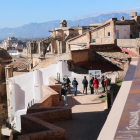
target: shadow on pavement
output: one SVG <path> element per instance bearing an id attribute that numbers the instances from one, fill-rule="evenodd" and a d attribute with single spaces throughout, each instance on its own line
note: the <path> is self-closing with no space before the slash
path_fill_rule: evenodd
<path id="1" fill-rule="evenodd" d="M 99 134 L 105 122 L 108 115 L 109 111 L 102 111 L 98 112 L 91 112 L 77 113 L 73 113 L 73 119 L 68 121 L 58 122 L 54 124 L 58 126 L 65 129 L 66 131 L 66 139 L 69 140 L 97 140 Z"/>

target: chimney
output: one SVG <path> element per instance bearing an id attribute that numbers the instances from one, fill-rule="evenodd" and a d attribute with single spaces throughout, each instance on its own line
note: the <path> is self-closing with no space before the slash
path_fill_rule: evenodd
<path id="1" fill-rule="evenodd" d="M 137 12 L 131 12 L 130 15 L 131 18 L 135 18 L 133 17 L 137 16 Z"/>
<path id="2" fill-rule="evenodd" d="M 121 16 L 121 21 L 124 21 L 124 16 Z"/>

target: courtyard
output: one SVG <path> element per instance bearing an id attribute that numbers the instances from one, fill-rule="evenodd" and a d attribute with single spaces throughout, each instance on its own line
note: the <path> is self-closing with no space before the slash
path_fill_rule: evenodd
<path id="1" fill-rule="evenodd" d="M 107 103 L 106 101 L 103 102 L 99 97 L 101 94 L 98 95 L 90 94 L 90 91 L 88 91 L 88 95 L 84 95 L 83 93 L 79 92 L 78 92 L 77 96 L 69 95 L 67 96 L 67 100 L 68 106 L 71 106 L 72 110 L 72 114 L 73 120 L 63 121 L 55 123 L 55 125 L 65 129 L 66 131 L 66 139 L 69 140 L 97 140 L 99 134 L 105 122 L 109 112 L 109 110 L 105 110 Z"/>

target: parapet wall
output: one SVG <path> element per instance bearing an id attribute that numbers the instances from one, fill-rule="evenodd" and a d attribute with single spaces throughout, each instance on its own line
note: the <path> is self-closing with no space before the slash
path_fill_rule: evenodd
<path id="1" fill-rule="evenodd" d="M 117 39 L 117 46 L 120 47 L 137 47 L 137 40 L 135 39 Z"/>
<path id="2" fill-rule="evenodd" d="M 59 62 L 59 60 L 67 60 L 71 59 L 71 54 L 70 53 L 67 53 L 63 54 L 56 56 L 50 58 L 42 61 L 32 69 L 32 71 L 37 69 L 44 68 L 45 68 L 53 64 L 55 64 Z"/>
<path id="3" fill-rule="evenodd" d="M 97 51 L 104 51 L 111 50 L 115 50 L 116 48 L 115 44 L 92 44 L 91 42 L 90 46 L 90 50 Z"/>
<path id="4" fill-rule="evenodd" d="M 133 52 L 137 54 L 138 56 L 140 53 L 140 39 L 138 38 L 134 39 L 117 39 L 116 44 L 118 47 L 123 48 L 124 48 Z"/>
<path id="5" fill-rule="evenodd" d="M 89 50 L 88 49 L 86 50 L 82 50 L 78 51 L 80 50 L 74 51 L 72 51 L 71 56 L 72 54 L 72 59 L 74 62 L 75 63 L 83 61 L 88 61 L 89 59 Z"/>
<path id="6" fill-rule="evenodd" d="M 136 69 L 137 65 L 137 61 L 131 61 L 130 65 L 123 81 L 120 89 L 114 102 L 109 114 L 105 123 L 99 135 L 97 140 L 125 140 L 133 139 L 131 136 L 131 138 L 129 137 L 130 136 L 131 132 L 129 133 L 127 129 L 125 127 L 125 132 L 123 126 L 122 129 L 124 130 L 119 131 L 121 135 L 124 135 L 124 137 L 116 139 L 114 139 L 118 126 L 126 104 L 127 103 L 127 99 L 129 95 L 130 90 L 133 80 L 135 72 L 137 73 Z M 133 106 L 132 103 L 129 107 L 128 112 L 134 112 L 131 110 Z M 124 123 L 126 124 L 126 120 L 129 120 L 130 117 L 128 115 L 125 119 L 123 118 Z M 129 101 L 133 101 L 133 104 L 135 104 L 135 99 L 134 101 L 132 97 Z M 125 135 L 129 135 L 129 136 L 125 138 Z M 122 123 L 119 125 L 122 126 Z M 126 125 L 129 126 L 129 125 L 130 124 Z M 137 92 L 137 89 L 136 90 Z"/>

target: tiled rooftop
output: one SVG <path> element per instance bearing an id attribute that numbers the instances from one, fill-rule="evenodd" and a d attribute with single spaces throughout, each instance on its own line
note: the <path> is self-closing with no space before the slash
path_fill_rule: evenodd
<path id="1" fill-rule="evenodd" d="M 7 52 L 5 49 L 0 48 L 0 60 L 3 60 L 12 59 L 12 58 Z"/>

